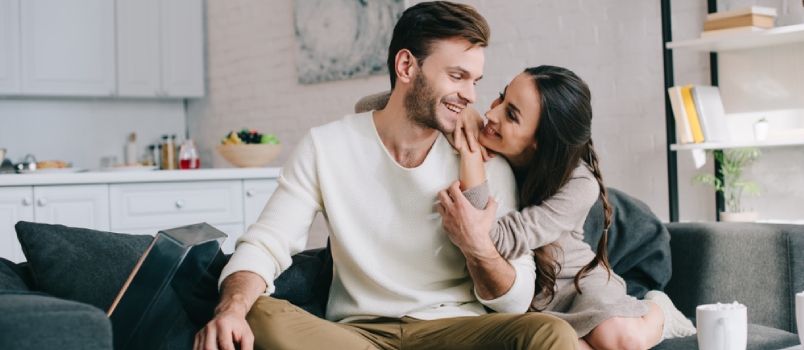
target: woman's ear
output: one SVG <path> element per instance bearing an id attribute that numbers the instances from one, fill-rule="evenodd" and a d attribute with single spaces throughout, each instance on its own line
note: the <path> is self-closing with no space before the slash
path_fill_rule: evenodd
<path id="1" fill-rule="evenodd" d="M 409 50 L 403 49 L 396 53 L 395 62 L 395 74 L 397 74 L 397 81 L 400 81 L 404 83 L 410 83 L 418 67 L 418 64 L 416 59 Z"/>

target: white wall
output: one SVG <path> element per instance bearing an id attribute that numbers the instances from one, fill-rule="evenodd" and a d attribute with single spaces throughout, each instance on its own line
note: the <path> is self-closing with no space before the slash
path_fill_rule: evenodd
<path id="1" fill-rule="evenodd" d="M 21 161 L 26 154 L 32 153 L 40 160 L 60 160 L 70 162 L 77 168 L 99 168 L 102 156 L 116 156 L 119 163 L 124 161 L 124 147 L 130 133 L 136 132 L 141 154 L 145 154 L 148 143 L 154 143 L 164 134 L 177 134 L 179 138 L 184 138 L 186 127 L 184 104 L 182 100 L 165 101 L 149 100 L 74 99 L 58 98 L 40 99 L 0 99 L 0 148 L 7 148 L 7 157 L 14 162 Z"/>
<path id="2" fill-rule="evenodd" d="M 477 8 L 487 19 L 492 29 L 491 43 L 486 52 L 485 78 L 477 85 L 479 110 L 488 106 L 505 84 L 526 67 L 544 64 L 561 65 L 573 70 L 586 80 L 592 90 L 594 114 L 593 133 L 606 183 L 645 201 L 664 221 L 669 219 L 666 161 L 662 43 L 659 1 L 597 0 L 538 1 L 534 0 L 470 0 L 465 2 Z M 189 103 L 189 134 L 198 140 L 203 162 L 217 166 L 228 166 L 212 148 L 226 132 L 245 126 L 276 134 L 287 147 L 272 165 L 280 166 L 303 134 L 311 127 L 335 120 L 352 111 L 354 103 L 364 95 L 388 89 L 388 77 L 377 77 L 304 86 L 298 84 L 295 69 L 293 11 L 292 0 L 250 1 L 207 1 L 209 97 Z M 799 189 L 804 183 L 801 167 L 803 148 L 769 150 L 751 174 L 767 194 L 748 203 L 761 212 L 761 219 L 803 219 L 804 193 Z M 708 188 L 689 186 L 689 180 L 696 172 L 688 151 L 678 154 L 682 220 L 715 220 L 714 195 Z M 674 39 L 696 38 L 702 29 L 706 11 L 705 2 L 697 0 L 672 0 Z M 708 53 L 678 52 L 674 54 L 677 84 L 709 83 Z M 757 4 L 780 8 L 779 25 L 804 22 L 801 1 L 769 0 Z M 313 231 L 312 242 L 323 242 L 325 229 L 319 220 Z M 721 1 L 721 8 L 751 5 L 752 1 Z M 702 171 L 712 172 L 711 162 Z"/>

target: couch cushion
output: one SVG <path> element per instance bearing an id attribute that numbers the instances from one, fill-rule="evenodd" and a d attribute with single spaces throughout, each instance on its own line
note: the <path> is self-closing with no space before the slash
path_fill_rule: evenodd
<path id="1" fill-rule="evenodd" d="M 748 324 L 748 339 L 747 350 L 784 349 L 799 344 L 799 340 L 798 335 L 777 329 L 754 324 Z M 685 338 L 677 338 L 666 340 L 652 349 L 656 350 L 683 350 L 698 349 L 697 336 L 693 335 Z"/>
<path id="2" fill-rule="evenodd" d="M 34 292 L 0 292 L 0 328 L 0 349 L 35 350 L 61 349 L 112 350 L 112 345 L 111 323 L 102 310 L 86 304 L 60 299 Z"/>
<path id="3" fill-rule="evenodd" d="M 135 235 L 119 234 L 65 226 L 18 222 L 15 229 L 32 273 L 36 289 L 57 297 L 86 303 L 104 310 L 108 310 L 142 254 L 149 245 L 153 237 L 144 235 Z"/>
<path id="4" fill-rule="evenodd" d="M 27 291 L 29 289 L 25 282 L 19 274 L 19 273 L 13 268 L 17 266 L 13 263 L 3 258 L 0 258 L 0 291 L 7 290 Z"/>

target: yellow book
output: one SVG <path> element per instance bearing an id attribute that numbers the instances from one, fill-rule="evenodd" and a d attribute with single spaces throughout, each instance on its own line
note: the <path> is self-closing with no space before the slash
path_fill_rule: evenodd
<path id="1" fill-rule="evenodd" d="M 705 141 L 699 118 L 695 107 L 691 93 L 691 89 L 693 85 L 687 85 L 682 87 L 681 91 L 684 103 L 685 110 L 686 110 L 690 125 L 693 137 L 694 143 L 700 143 Z"/>

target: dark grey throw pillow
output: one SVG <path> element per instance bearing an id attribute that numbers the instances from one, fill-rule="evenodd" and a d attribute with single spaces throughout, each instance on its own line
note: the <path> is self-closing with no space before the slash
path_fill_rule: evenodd
<path id="1" fill-rule="evenodd" d="M 18 272 L 14 270 L 15 264 L 3 258 L 0 258 L 0 291 L 6 290 L 17 291 L 28 291 L 29 289 L 23 279 Z"/>
<path id="2" fill-rule="evenodd" d="M 55 225 L 24 222 L 20 222 L 15 225 L 19 241 L 29 265 L 36 289 L 56 297 L 86 303 L 104 310 L 108 310 L 142 254 L 154 238 L 150 236 L 121 234 Z"/>
<path id="3" fill-rule="evenodd" d="M 663 290 L 672 275 L 672 264 L 670 252 L 670 235 L 661 221 L 645 203 L 621 191 L 608 187 L 609 202 L 613 208 L 612 223 L 608 233 L 608 259 L 614 272 L 621 276 L 626 282 L 628 294 L 641 300 L 649 290 Z M 599 198 L 590 210 L 584 225 L 584 241 L 596 251 L 598 241 L 602 235 L 604 218 L 602 202 Z"/>

